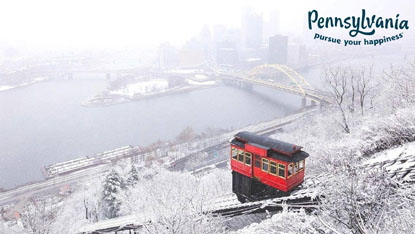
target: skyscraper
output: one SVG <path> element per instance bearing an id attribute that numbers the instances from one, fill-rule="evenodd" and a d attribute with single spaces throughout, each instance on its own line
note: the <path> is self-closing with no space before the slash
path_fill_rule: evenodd
<path id="1" fill-rule="evenodd" d="M 273 64 L 287 64 L 288 48 L 288 37 L 286 36 L 280 35 L 278 34 L 274 36 L 269 38 L 268 59 L 268 63 Z"/>
<path id="2" fill-rule="evenodd" d="M 160 69 L 166 69 L 171 68 L 175 66 L 177 66 L 178 60 L 177 50 L 172 46 L 168 43 L 163 43 L 159 46 L 158 51 L 158 64 Z"/>
<path id="3" fill-rule="evenodd" d="M 216 25 L 212 28 L 214 28 L 214 39 L 216 47 L 216 63 L 220 65 L 237 65 L 239 62 L 239 53 L 238 48 L 239 50 L 240 40 L 241 34 L 239 29 L 229 28 L 223 25 Z"/>
<path id="4" fill-rule="evenodd" d="M 256 49 L 260 48 L 262 44 L 263 26 L 263 18 L 262 14 L 257 14 L 253 9 L 249 8 L 244 11 L 244 13 L 242 19 L 242 43 L 245 48 L 251 48 Z"/>
<path id="5" fill-rule="evenodd" d="M 238 54 L 235 43 L 233 42 L 227 41 L 223 41 L 225 42 L 218 42 L 216 45 L 216 60 L 217 64 L 222 65 L 237 65 L 239 61 Z"/>
<path id="6" fill-rule="evenodd" d="M 277 34 L 280 32 L 279 27 L 280 20 L 279 17 L 279 12 L 276 10 L 272 10 L 268 12 L 268 17 L 265 21 L 264 19 L 263 34 L 264 42 L 268 43 L 269 42 L 265 40 L 267 40 L 272 36 Z"/>

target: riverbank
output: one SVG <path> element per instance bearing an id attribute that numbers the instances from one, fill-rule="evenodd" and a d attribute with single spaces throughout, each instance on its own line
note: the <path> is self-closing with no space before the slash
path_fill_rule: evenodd
<path id="1" fill-rule="evenodd" d="M 43 77 L 37 77 L 31 81 L 16 85 L 0 85 L 0 92 L 3 92 L 11 90 L 18 88 L 20 88 L 37 83 L 43 81 L 45 81 L 49 78 Z"/>
<path id="2" fill-rule="evenodd" d="M 191 80 L 187 80 L 187 85 L 172 87 L 174 88 L 168 88 L 162 89 L 152 92 L 142 92 L 132 91 L 122 92 L 125 90 L 112 90 L 108 92 L 104 92 L 97 95 L 93 98 L 81 103 L 82 106 L 87 107 L 102 107 L 115 105 L 127 103 L 152 98 L 171 95 L 183 93 L 201 89 L 215 87 L 219 86 L 219 83 L 216 81 L 210 80 L 202 82 Z"/>

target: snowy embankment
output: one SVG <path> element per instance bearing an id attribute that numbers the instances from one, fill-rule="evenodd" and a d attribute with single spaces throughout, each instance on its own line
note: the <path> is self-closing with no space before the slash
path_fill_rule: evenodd
<path id="1" fill-rule="evenodd" d="M 31 81 L 22 83 L 22 84 L 10 86 L 11 85 L 0 85 L 0 92 L 9 90 L 17 88 L 22 87 L 29 85 L 46 80 L 48 78 L 44 77 L 38 77 L 36 78 Z"/>
<path id="2" fill-rule="evenodd" d="M 110 89 L 81 104 L 81 105 L 89 107 L 98 106 L 105 106 L 125 103 L 146 98 L 162 96 L 185 92 L 193 90 L 200 88 L 205 88 L 216 85 L 215 81 L 207 79 L 207 77 L 203 76 L 201 77 L 196 75 L 193 79 L 188 79 L 178 82 L 181 84 L 174 84 L 170 83 L 171 81 L 164 79 L 141 80 L 136 82 L 123 85 L 121 88 L 114 89 Z"/>
<path id="3" fill-rule="evenodd" d="M 216 84 L 216 82 L 214 81 L 201 81 L 187 80 L 188 83 L 192 85 L 196 85 L 207 86 Z"/>
<path id="4" fill-rule="evenodd" d="M 372 158 L 371 158 L 365 163 L 370 164 L 380 164 L 395 160 L 401 158 L 407 158 L 411 156 L 415 156 L 415 142 L 410 142 L 399 146 L 374 154 Z M 411 166 L 415 167 L 415 164 Z"/>
<path id="5" fill-rule="evenodd" d="M 0 86 L 0 92 L 3 91 L 9 90 L 15 88 L 15 86 Z"/>
<path id="6" fill-rule="evenodd" d="M 143 81 L 142 81 L 125 85 L 125 87 L 115 90 L 110 90 L 109 94 L 126 96 L 131 97 L 133 97 L 138 94 L 141 95 L 151 95 L 156 93 L 165 92 L 168 88 L 168 82 L 167 80 L 157 79 L 153 79 L 155 80 Z"/>
<path id="7" fill-rule="evenodd" d="M 187 85 L 181 86 L 170 87 L 168 80 L 164 79 L 155 79 L 144 81 L 140 81 L 135 83 L 131 83 L 126 85 L 122 88 L 114 90 L 110 90 L 108 94 L 115 95 L 119 95 L 128 97 L 132 98 L 138 95 L 145 96 L 149 96 L 163 93 L 175 90 L 183 90 L 193 88 L 199 86 L 209 86 L 217 84 L 212 80 L 207 80 L 207 77 L 201 75 L 197 75 L 192 79 L 186 79 Z"/>

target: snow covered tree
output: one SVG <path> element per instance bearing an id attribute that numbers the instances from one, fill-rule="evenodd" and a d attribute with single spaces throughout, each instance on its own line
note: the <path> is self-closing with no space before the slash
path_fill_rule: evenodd
<path id="1" fill-rule="evenodd" d="M 370 100 L 371 105 L 373 105 L 372 101 L 373 99 L 376 88 L 376 86 L 374 83 L 374 76 L 373 67 L 363 67 L 361 68 L 356 70 L 356 77 L 357 77 L 354 83 L 353 84 L 353 90 L 356 90 L 357 98 L 360 109 L 361 115 L 363 116 L 368 105 L 368 99 Z"/>
<path id="2" fill-rule="evenodd" d="M 326 82 L 330 88 L 330 93 L 337 107 L 340 112 L 342 117 L 341 124 L 340 124 L 346 133 L 350 133 L 349 123 L 346 112 L 348 107 L 350 106 L 346 99 L 347 98 L 350 80 L 350 70 L 346 68 L 338 66 L 339 67 L 330 67 L 326 69 L 324 75 Z"/>
<path id="3" fill-rule="evenodd" d="M 194 140 L 198 136 L 195 132 L 193 128 L 189 126 L 185 127 L 187 128 L 182 129 L 184 130 L 176 137 L 177 142 L 184 142 Z"/>
<path id="4" fill-rule="evenodd" d="M 408 233 L 409 227 L 414 226 L 413 223 L 409 225 L 403 221 L 401 217 L 408 216 L 414 218 L 415 213 L 413 208 L 414 200 L 403 194 L 402 190 L 403 186 L 393 179 L 390 176 L 385 170 L 372 168 L 362 164 L 357 155 L 340 152 L 337 156 L 334 152 L 332 155 L 335 159 L 327 163 L 329 171 L 325 177 L 321 178 L 321 204 L 317 214 L 322 224 L 338 233 L 351 233 L 355 234 L 372 233 Z M 392 226 L 385 224 L 388 222 L 393 223 L 395 231 L 391 231 Z M 395 230 L 407 230 L 403 232 Z"/>
<path id="5" fill-rule="evenodd" d="M 102 196 L 103 186 L 103 182 L 102 178 L 91 178 L 91 179 L 78 185 L 74 193 L 64 199 L 59 205 L 61 208 L 53 225 L 51 234 L 69 234 L 78 233 L 81 228 L 88 224 L 100 221 L 105 218 L 103 214 Z"/>
<path id="6" fill-rule="evenodd" d="M 385 109 L 387 109 L 395 111 L 397 108 L 410 106 L 415 103 L 415 60 L 410 62 L 403 66 L 399 67 L 398 66 L 392 67 L 387 71 L 384 72 L 384 90 L 381 91 L 385 94 L 380 98 L 382 98 L 381 102 L 387 105 Z"/>
<path id="7" fill-rule="evenodd" d="M 127 185 L 133 186 L 136 185 L 139 180 L 139 175 L 137 169 L 134 165 L 133 163 L 131 166 L 130 172 L 129 170 L 127 181 Z"/>
<path id="8" fill-rule="evenodd" d="M 6 234 L 5 226 L 3 217 L 0 217 L 0 234 Z"/>
<path id="9" fill-rule="evenodd" d="M 26 229 L 30 230 L 31 233 L 36 234 L 48 234 L 52 233 L 51 231 L 52 225 L 55 221 L 57 217 L 59 210 L 53 198 L 47 198 L 35 199 L 30 199 L 26 206 L 25 205 L 24 211 L 21 216 L 23 224 Z"/>
<path id="10" fill-rule="evenodd" d="M 308 233 L 331 233 L 329 229 L 320 224 L 316 216 L 312 215 L 308 215 L 303 209 L 296 211 L 289 210 L 287 207 L 283 207 L 283 211 L 275 214 L 270 218 L 266 219 L 259 223 L 254 222 L 250 225 L 243 228 L 235 232 L 231 232 L 231 234 L 238 234 L 267 233 L 281 234 Z M 244 221 L 247 222 L 242 218 L 242 226 Z"/>
<path id="11" fill-rule="evenodd" d="M 121 201 L 118 199 L 118 195 L 122 189 L 123 182 L 122 179 L 118 173 L 114 170 L 112 170 L 107 176 L 104 182 L 103 189 L 102 197 L 103 215 L 107 218 L 114 218 L 119 216 L 120 209 L 121 205 Z"/>
<path id="12" fill-rule="evenodd" d="M 341 120 L 339 122 L 345 132 L 350 134 L 350 121 L 357 110 L 356 106 L 360 107 L 360 114 L 363 116 L 368 106 L 368 102 L 373 100 L 375 86 L 374 82 L 375 76 L 373 71 L 373 67 L 352 67 L 338 66 L 336 67 L 329 67 L 325 69 L 324 77 L 329 88 L 329 92 L 337 109 L 341 115 Z"/>
<path id="13" fill-rule="evenodd" d="M 206 234 L 211 233 L 221 233 L 224 227 L 222 218 L 217 217 L 213 217 L 204 213 L 204 208 L 210 200 L 229 192 L 229 190 L 222 190 L 231 188 L 229 173 L 227 170 L 216 170 L 209 175 L 201 178 L 196 177 L 190 173 L 173 172 L 160 168 L 159 170 L 153 169 L 143 169 L 143 175 L 148 174 L 152 174 L 151 179 L 144 179 L 140 180 L 140 186 L 131 187 L 126 195 L 123 199 L 122 209 L 122 213 L 126 214 L 137 215 L 143 225 L 143 233 L 173 233 L 177 234 L 194 233 Z M 220 180 L 215 180 L 215 178 L 220 178 Z"/>

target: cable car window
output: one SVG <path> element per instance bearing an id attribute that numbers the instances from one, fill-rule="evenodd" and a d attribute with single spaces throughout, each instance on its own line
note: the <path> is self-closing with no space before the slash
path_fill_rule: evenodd
<path id="1" fill-rule="evenodd" d="M 250 167 L 251 163 L 251 153 L 245 152 L 245 164 L 249 165 Z"/>
<path id="2" fill-rule="evenodd" d="M 238 150 L 238 161 L 243 162 L 244 160 L 244 151 L 242 150 Z"/>
<path id="3" fill-rule="evenodd" d="M 299 163 L 299 170 L 303 170 L 304 168 L 304 160 L 301 160 Z"/>
<path id="4" fill-rule="evenodd" d="M 255 160 L 255 167 L 260 168 L 261 166 L 260 160 L 260 156 L 255 154 L 254 156 Z"/>
<path id="5" fill-rule="evenodd" d="M 293 170 L 293 164 L 292 163 L 288 165 L 288 174 L 287 172 L 288 177 L 292 176 L 293 172 L 292 174 Z"/>
<path id="6" fill-rule="evenodd" d="M 277 175 L 277 163 L 272 161 L 270 161 L 270 173 L 274 175 Z"/>
<path id="7" fill-rule="evenodd" d="M 280 177 L 285 178 L 285 165 L 282 164 L 278 164 L 278 170 L 279 168 L 278 175 Z"/>
<path id="8" fill-rule="evenodd" d="M 266 158 L 262 159 L 262 170 L 266 172 L 268 172 L 268 159 L 264 159 Z"/>
<path id="9" fill-rule="evenodd" d="M 238 156 L 237 152 L 237 149 L 232 147 L 232 158 L 236 160 L 237 160 L 237 154 Z"/>
<path id="10" fill-rule="evenodd" d="M 259 159 L 255 159 L 255 167 L 260 168 L 260 160 Z"/>
<path id="11" fill-rule="evenodd" d="M 294 163 L 294 173 L 295 175 L 298 171 L 298 162 Z"/>

